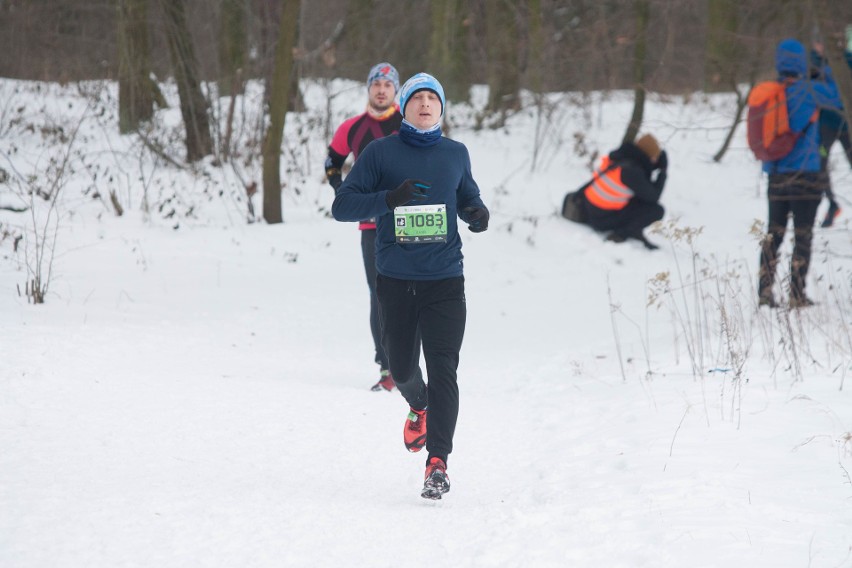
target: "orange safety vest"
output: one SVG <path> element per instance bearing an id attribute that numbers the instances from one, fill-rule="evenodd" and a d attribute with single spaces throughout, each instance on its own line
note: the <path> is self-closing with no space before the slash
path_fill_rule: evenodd
<path id="1" fill-rule="evenodd" d="M 602 158 L 600 168 L 595 171 L 591 184 L 585 189 L 585 196 L 589 203 L 601 209 L 610 210 L 620 210 L 627 206 L 630 199 L 634 196 L 634 192 L 622 182 L 621 177 L 622 170 L 620 166 L 611 167 L 613 163 L 608 155 Z"/>

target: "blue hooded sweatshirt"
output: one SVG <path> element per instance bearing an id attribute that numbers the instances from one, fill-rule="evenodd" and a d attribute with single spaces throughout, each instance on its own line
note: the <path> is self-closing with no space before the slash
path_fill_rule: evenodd
<path id="1" fill-rule="evenodd" d="M 442 136 L 428 146 L 416 146 L 405 142 L 398 133 L 372 142 L 367 146 L 338 190 L 332 206 L 332 214 L 337 221 L 356 221 L 366 218 L 376 217 L 376 269 L 381 275 L 404 280 L 436 280 L 463 275 L 462 244 L 458 229 L 457 217 L 467 222 L 465 208 L 470 207 L 484 208 L 478 186 L 472 176 L 469 154 L 466 146 Z M 419 179 L 429 184 L 426 200 L 417 201 L 416 205 L 446 204 L 447 234 L 446 242 L 415 244 L 395 242 L 394 217 L 385 200 L 386 194 L 403 183 L 407 179 Z"/>
<path id="2" fill-rule="evenodd" d="M 778 44 L 776 51 L 776 68 L 780 80 L 787 81 L 786 94 L 790 127 L 793 132 L 804 132 L 790 153 L 777 161 L 763 163 L 763 170 L 768 173 L 820 172 L 819 130 L 815 123 L 819 108 L 841 108 L 840 98 L 833 80 L 811 81 L 808 77 L 808 54 L 803 44 L 795 39 L 785 39 Z"/>

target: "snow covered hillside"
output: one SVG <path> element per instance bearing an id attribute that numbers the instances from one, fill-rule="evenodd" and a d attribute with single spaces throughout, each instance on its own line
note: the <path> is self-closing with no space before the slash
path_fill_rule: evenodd
<path id="1" fill-rule="evenodd" d="M 839 152 L 832 157 L 833 180 L 844 211 L 832 229 L 817 229 L 808 292 L 819 304 L 803 311 L 757 309 L 758 240 L 766 214 L 765 183 L 740 131 L 721 165 L 712 161 L 734 113 L 732 96 L 649 97 L 643 131 L 655 133 L 670 154 L 664 222 L 647 237 L 663 246 L 653 253 L 634 243 L 615 244 L 557 215 L 564 194 L 587 180 L 593 158 L 618 146 L 631 110 L 630 94 L 556 94 L 518 114 L 499 130 L 475 127 L 484 92 L 474 91 L 474 104 L 449 107 L 448 136 L 466 143 L 492 222 L 485 234 L 463 232 L 468 319 L 459 372 L 461 411 L 449 467 L 452 489 L 441 502 L 420 499 L 425 456 L 406 453 L 401 438 L 407 407 L 399 394 L 369 392 L 379 372 L 372 360 L 367 294 L 356 225 L 335 222 L 327 215 L 334 194 L 322 178 L 325 150 L 335 125 L 365 105 L 364 84 L 339 81 L 306 85 L 307 111 L 287 118 L 282 166 L 284 223 L 270 226 L 258 220 L 262 195 L 249 198 L 244 186 L 259 179 L 260 88 L 254 85 L 238 104 L 234 164 L 182 166 L 178 108 L 162 110 L 144 137 L 117 135 L 116 85 L 101 82 L 62 86 L 4 80 L 0 82 L 0 207 L 0 224 L 0 567 L 151 567 L 315 566 L 852 567 L 852 335 L 850 331 L 852 260 L 852 174 Z M 38 275 L 48 285 L 43 305 L 29 302 L 26 284 Z M 788 269 L 790 247 L 785 242 L 781 273 Z M 221 122 L 226 100 L 214 105 Z"/>

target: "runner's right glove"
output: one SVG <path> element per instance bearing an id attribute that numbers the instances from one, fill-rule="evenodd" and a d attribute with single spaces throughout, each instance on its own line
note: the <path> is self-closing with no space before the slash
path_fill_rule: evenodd
<path id="1" fill-rule="evenodd" d="M 425 191 L 431 186 L 426 182 L 415 179 L 406 179 L 403 183 L 393 190 L 387 192 L 385 199 L 386 203 L 391 210 L 404 205 L 415 199 L 420 200 L 426 199 L 428 195 Z"/>

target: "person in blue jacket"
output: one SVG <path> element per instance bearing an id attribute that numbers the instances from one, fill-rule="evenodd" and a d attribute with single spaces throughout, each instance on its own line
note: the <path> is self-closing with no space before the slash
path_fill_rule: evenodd
<path id="1" fill-rule="evenodd" d="M 486 231 L 490 217 L 471 172 L 470 156 L 465 145 L 442 136 L 441 121 L 445 106 L 444 90 L 438 80 L 426 73 L 417 73 L 401 87 L 399 105 L 404 118 L 399 133 L 373 141 L 365 149 L 338 190 L 331 211 L 337 221 L 355 221 L 376 217 L 376 285 L 383 343 L 396 386 L 410 407 L 404 427 L 404 444 L 410 452 L 428 449 L 423 498 L 439 499 L 450 487 L 446 472 L 459 410 L 457 370 L 466 321 L 462 244 L 458 229 L 458 218 L 474 232 Z M 429 384 L 425 383 L 419 364 L 421 340 Z"/>
<path id="2" fill-rule="evenodd" d="M 792 309 L 814 305 L 805 293 L 806 279 L 810 262 L 814 220 L 825 186 L 821 168 L 819 130 L 814 124 L 821 108 L 839 108 L 840 103 L 835 84 L 825 81 L 819 82 L 810 80 L 808 73 L 808 56 L 804 45 L 796 39 L 785 39 L 777 46 L 775 58 L 779 80 L 784 81 L 790 127 L 792 131 L 802 133 L 790 153 L 778 160 L 763 162 L 763 170 L 768 176 L 768 234 L 762 243 L 759 265 L 758 299 L 761 306 L 778 307 L 773 292 L 778 253 L 785 234 L 788 216 L 792 216 L 794 228 L 794 246 L 790 269 L 789 304 Z"/>
<path id="3" fill-rule="evenodd" d="M 832 189 L 828 165 L 831 149 L 835 142 L 839 141 L 850 166 L 852 166 L 852 141 L 841 103 L 840 108 L 824 108 L 820 110 L 819 119 L 819 128 L 821 160 L 821 168 L 825 176 L 825 194 L 829 201 L 829 206 L 821 226 L 830 227 L 841 211 L 840 207 L 835 198 Z M 811 65 L 810 76 L 812 80 L 824 82 L 831 88 L 836 89 L 832 70 L 824 56 L 824 46 L 818 35 L 813 42 L 810 55 Z M 852 53 L 848 49 L 845 53 L 847 65 L 852 69 Z"/>

